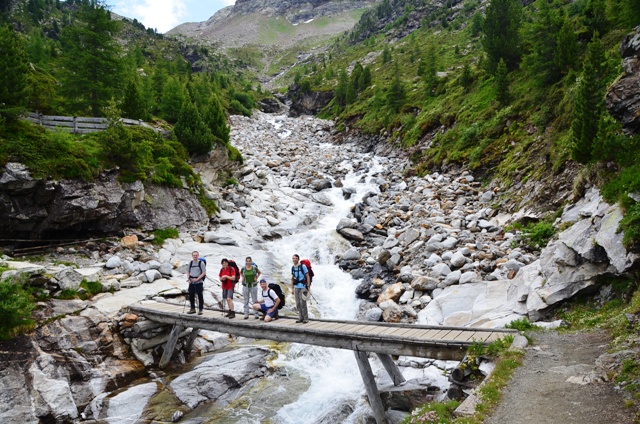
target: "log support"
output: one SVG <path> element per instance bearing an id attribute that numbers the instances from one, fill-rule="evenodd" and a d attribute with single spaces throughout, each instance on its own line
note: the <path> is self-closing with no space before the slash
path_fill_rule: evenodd
<path id="1" fill-rule="evenodd" d="M 190 352 L 195 341 L 199 333 L 200 328 L 192 328 L 192 330 L 187 340 L 185 347 L 185 353 L 190 353 Z"/>
<path id="2" fill-rule="evenodd" d="M 354 352 L 365 387 L 368 397 L 369 403 L 374 413 L 377 424 L 390 424 L 385 414 L 385 411 L 375 380 L 368 358 L 367 352 L 364 352 L 356 350 Z"/>
<path id="3" fill-rule="evenodd" d="M 406 383 L 406 380 L 403 376 L 400 370 L 396 364 L 393 360 L 390 355 L 378 353 L 376 354 L 384 367 L 388 374 L 391 378 L 395 386 L 400 386 Z"/>
<path id="4" fill-rule="evenodd" d="M 167 366 L 172 356 L 176 346 L 179 336 L 183 329 L 182 325 L 174 324 L 167 342 L 165 345 L 163 354 L 161 359 L 159 363 L 159 368 L 163 368 Z"/>

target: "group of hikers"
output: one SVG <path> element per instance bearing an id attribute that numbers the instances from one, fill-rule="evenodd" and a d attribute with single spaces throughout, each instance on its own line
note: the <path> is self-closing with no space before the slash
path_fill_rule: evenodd
<path id="1" fill-rule="evenodd" d="M 259 312 L 264 314 L 264 321 L 268 322 L 278 318 L 278 311 L 284 304 L 284 295 L 277 284 L 269 286 L 258 267 L 253 261 L 251 257 L 246 257 L 244 267 L 238 268 L 234 261 L 225 258 L 221 260 L 222 267 L 219 273 L 222 289 L 222 302 L 223 309 L 225 300 L 228 307 L 227 318 L 235 318 L 233 298 L 236 283 L 242 284 L 242 294 L 244 301 L 244 319 L 249 319 L 249 312 L 252 311 L 255 319 L 260 319 Z M 298 254 L 292 256 L 291 281 L 296 303 L 296 307 L 299 315 L 297 323 L 308 323 L 308 318 L 307 302 L 313 274 L 309 267 L 302 263 Z M 196 295 L 198 299 L 198 315 L 202 315 L 204 304 L 203 292 L 204 280 L 206 276 L 206 261 L 199 257 L 199 252 L 194 250 L 187 272 L 187 277 L 189 284 L 188 290 L 190 305 L 190 309 L 187 314 L 196 314 Z M 258 285 L 261 290 L 261 298 L 258 298 Z M 280 293 L 276 293 L 275 287 Z"/>

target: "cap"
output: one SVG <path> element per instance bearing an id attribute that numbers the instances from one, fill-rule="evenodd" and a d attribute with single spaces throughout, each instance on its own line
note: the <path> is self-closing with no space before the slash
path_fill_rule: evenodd
<path id="1" fill-rule="evenodd" d="M 267 282 L 266 279 L 262 278 L 263 279 L 260 279 L 259 283 L 265 282 L 266 283 Z"/>

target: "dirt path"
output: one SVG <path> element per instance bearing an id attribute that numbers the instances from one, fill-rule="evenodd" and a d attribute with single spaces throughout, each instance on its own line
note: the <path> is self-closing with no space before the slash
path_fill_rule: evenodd
<path id="1" fill-rule="evenodd" d="M 596 368 L 595 360 L 606 351 L 608 340 L 606 333 L 559 334 L 555 332 L 532 333 L 534 341 L 527 349 L 523 366 L 517 369 L 513 378 L 503 393 L 503 400 L 491 418 L 485 421 L 486 424 L 564 424 L 572 423 L 591 424 L 625 424 L 634 422 L 633 410 L 625 408 L 622 395 L 614 389 L 611 383 L 602 382 L 603 371 Z M 579 384 L 579 382 L 594 381 L 587 384 Z"/>

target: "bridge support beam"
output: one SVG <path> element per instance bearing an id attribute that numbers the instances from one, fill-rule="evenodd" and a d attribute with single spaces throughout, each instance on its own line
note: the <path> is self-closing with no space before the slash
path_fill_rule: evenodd
<path id="1" fill-rule="evenodd" d="M 372 408 L 377 424 L 390 424 L 385 414 L 385 411 L 375 380 L 368 358 L 367 352 L 363 352 L 356 350 L 354 352 L 358 365 L 367 393 L 370 405 Z"/>
<path id="2" fill-rule="evenodd" d="M 176 346 L 179 336 L 183 329 L 182 325 L 174 324 L 170 334 L 167 342 L 164 347 L 164 351 L 161 359 L 159 363 L 159 368 L 163 368 L 167 366 L 172 356 Z"/>
<path id="3" fill-rule="evenodd" d="M 395 386 L 400 386 L 406 383 L 406 380 L 403 376 L 400 370 L 394 361 L 389 354 L 376 353 L 376 354 L 384 367 L 388 374 L 391 378 Z"/>
<path id="4" fill-rule="evenodd" d="M 185 347 L 185 353 L 189 353 L 191 351 L 193 344 L 195 341 L 199 333 L 200 329 L 198 328 L 192 328 L 192 330 L 186 342 Z"/>

